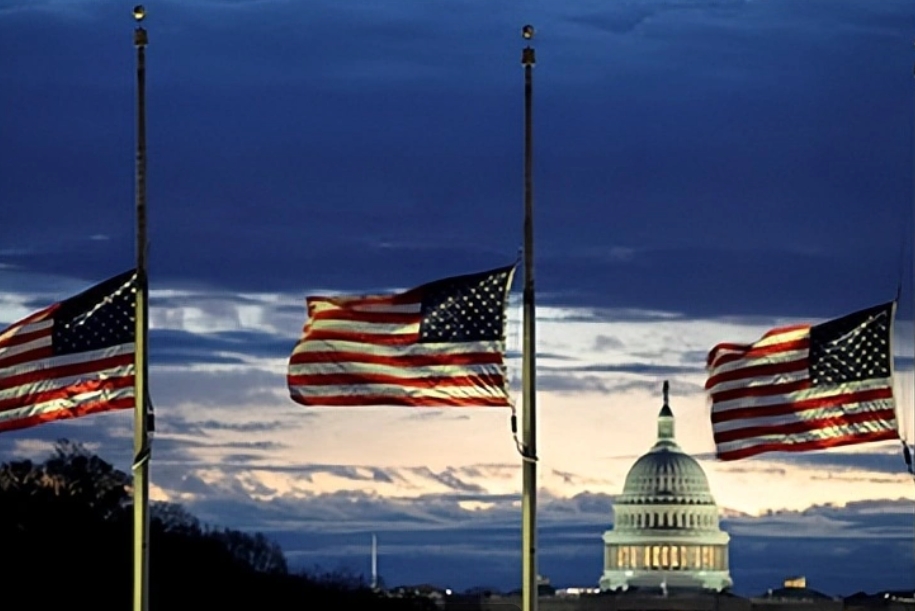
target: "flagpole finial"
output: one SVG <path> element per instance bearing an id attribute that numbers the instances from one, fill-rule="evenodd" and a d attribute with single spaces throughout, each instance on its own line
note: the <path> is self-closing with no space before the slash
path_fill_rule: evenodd
<path id="1" fill-rule="evenodd" d="M 522 52 L 522 64 L 526 67 L 532 67 L 535 63 L 535 58 L 534 49 L 528 45 Z M 533 26 L 528 24 L 522 27 L 522 38 L 528 41 L 532 40 L 535 32 Z"/>
<path id="2" fill-rule="evenodd" d="M 146 31 L 140 24 L 146 18 L 146 8 L 142 5 L 136 5 L 133 9 L 132 14 L 134 19 L 138 25 L 135 30 L 134 41 L 135 46 L 140 47 L 145 47 L 148 43 L 148 39 Z"/>

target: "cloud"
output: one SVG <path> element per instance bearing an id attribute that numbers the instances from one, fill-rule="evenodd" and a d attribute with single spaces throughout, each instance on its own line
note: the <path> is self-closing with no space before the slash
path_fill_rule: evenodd
<path id="1" fill-rule="evenodd" d="M 295 341 L 288 337 L 277 337 L 269 334 L 252 331 L 228 331 L 205 333 L 193 333 L 170 329 L 150 329 L 150 360 L 156 364 L 167 365 L 202 364 L 211 363 L 240 364 L 249 361 L 251 357 L 268 358 L 288 358 Z"/>
<path id="2" fill-rule="evenodd" d="M 423 408 L 418 410 L 408 412 L 403 418 L 404 420 L 419 421 L 432 419 L 451 420 L 466 420 L 471 417 L 466 414 L 457 413 L 453 410 Z"/>
<path id="3" fill-rule="evenodd" d="M 442 484 L 448 488 L 456 491 L 472 493 L 481 493 L 486 492 L 484 488 L 477 484 L 473 484 L 462 481 L 454 471 L 450 469 L 442 472 L 436 473 L 425 467 L 421 467 L 413 470 L 413 471 L 438 482 Z"/>
<path id="4" fill-rule="evenodd" d="M 223 430 L 237 432 L 268 432 L 283 428 L 288 423 L 278 420 L 267 422 L 258 421 L 240 422 L 225 422 L 214 420 L 190 421 L 185 420 L 179 423 L 175 421 L 174 425 L 186 433 L 205 435 L 209 432 L 219 431 Z M 302 417 L 313 417 L 317 414 L 309 413 L 305 413 Z"/>
<path id="5" fill-rule="evenodd" d="M 891 448 L 867 451 L 839 452 L 824 453 L 820 452 L 803 453 L 787 456 L 780 454 L 774 455 L 767 460 L 770 462 L 779 463 L 789 466 L 805 465 L 817 468 L 821 473 L 821 477 L 843 477 L 850 473 L 865 474 L 883 473 L 898 475 L 905 473 L 905 466 L 901 448 Z"/>
<path id="6" fill-rule="evenodd" d="M 569 17 L 568 20 L 579 25 L 617 35 L 628 34 L 639 31 L 655 18 L 668 13 L 716 13 L 731 16 L 739 15 L 740 11 L 734 11 L 748 4 L 747 0 L 714 0 L 696 1 L 674 0 L 646 0 L 638 3 L 628 3 L 603 7 L 603 10 L 584 13 Z"/>
<path id="7" fill-rule="evenodd" d="M 620 377 L 609 378 L 605 383 L 606 392 L 612 394 L 636 391 L 646 392 L 659 397 L 659 380 L 655 377 L 648 379 L 636 379 Z M 676 396 L 681 397 L 689 395 L 704 394 L 704 387 L 700 384 L 682 379 L 677 376 L 666 376 L 668 381 L 676 390 Z M 663 375 L 664 371 L 659 373 Z"/>
<path id="8" fill-rule="evenodd" d="M 617 338 L 603 335 L 597 335 L 594 339 L 594 349 L 600 351 L 607 349 L 618 350 L 624 349 L 625 345 L 622 341 Z"/>
<path id="9" fill-rule="evenodd" d="M 597 364 L 567 367 L 538 367 L 548 371 L 563 371 L 571 373 L 582 372 L 611 373 L 627 373 L 656 376 L 696 373 L 704 371 L 701 367 L 674 365 L 665 365 L 646 363 L 621 363 L 619 364 Z"/>
<path id="10" fill-rule="evenodd" d="M 537 385 L 538 389 L 546 390 L 558 393 L 570 393 L 597 392 L 606 393 L 610 392 L 607 384 L 600 378 L 596 376 L 578 376 L 571 374 L 547 373 L 538 375 L 537 380 Z M 544 369 L 539 366 L 538 369 Z"/>
<path id="11" fill-rule="evenodd" d="M 268 534 L 283 544 L 295 566 L 339 564 L 358 569 L 368 560 L 370 533 L 378 533 L 381 574 L 388 584 L 425 581 L 462 588 L 489 582 L 502 589 L 515 588 L 520 557 L 520 512 L 517 495 L 479 495 L 455 493 L 402 500 L 381 498 L 367 493 L 342 492 L 312 497 L 291 504 L 279 499 L 247 508 L 266 513 L 261 522 L 273 525 Z M 803 512 L 783 512 L 757 518 L 747 516 L 725 519 L 724 526 L 731 534 L 731 568 L 738 594 L 757 594 L 781 583 L 785 574 L 803 573 L 821 591 L 850 594 L 849 583 L 872 590 L 900 585 L 912 560 L 910 502 L 873 500 L 841 507 L 815 507 Z M 541 570 L 558 585 L 592 585 L 600 574 L 602 554 L 601 533 L 611 526 L 612 495 L 581 493 L 568 498 L 542 497 L 539 508 Z M 860 573 L 862 560 L 882 558 L 889 554 L 900 562 L 885 564 L 880 574 Z"/>
<path id="12" fill-rule="evenodd" d="M 196 369 L 153 366 L 150 383 L 153 402 L 159 408 L 192 405 L 231 408 L 242 408 L 255 404 L 281 405 L 288 408 L 288 391 L 285 384 L 284 374 L 272 372 L 250 367 L 243 368 L 239 367 L 213 371 Z M 233 418 L 236 422 L 241 414 L 247 422 L 252 420 L 249 409 L 237 414 Z M 298 411 L 304 414 L 310 413 L 303 409 Z M 267 419 L 274 420 L 273 414 Z"/>

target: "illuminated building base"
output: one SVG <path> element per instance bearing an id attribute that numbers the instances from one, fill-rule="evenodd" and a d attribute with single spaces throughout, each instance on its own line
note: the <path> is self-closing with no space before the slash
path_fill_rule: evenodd
<path id="1" fill-rule="evenodd" d="M 721 591 L 733 585 L 728 571 L 704 571 L 686 572 L 630 569 L 623 571 L 606 571 L 599 581 L 599 586 L 602 591 L 627 590 L 631 588 L 682 589 L 682 588 Z"/>

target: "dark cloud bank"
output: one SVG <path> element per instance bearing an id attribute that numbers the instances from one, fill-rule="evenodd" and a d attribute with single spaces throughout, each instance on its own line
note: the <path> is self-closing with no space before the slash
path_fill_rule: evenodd
<path id="1" fill-rule="evenodd" d="M 533 14 L 488 3 L 461 2 L 449 8 L 430 3 L 157 3 L 149 21 L 149 167 L 151 279 L 160 287 L 190 283 L 238 291 L 297 291 L 319 286 L 348 291 L 414 285 L 435 277 L 498 265 L 514 259 L 521 241 L 521 83 L 518 24 L 538 17 L 536 200 L 539 286 L 543 303 L 672 309 L 694 315 L 761 314 L 830 316 L 892 296 L 898 277 L 902 227 L 911 225 L 911 24 L 915 11 L 910 2 L 689 2 L 645 2 L 582 7 L 572 3 L 538 3 Z M 106 3 L 12 3 L 0 15 L 0 100 L 9 119 L 0 150 L 3 264 L 91 279 L 118 272 L 133 259 L 133 52 L 127 11 Z M 36 223 L 34 209 L 47 213 Z"/>
<path id="2" fill-rule="evenodd" d="M 336 493 L 293 502 L 278 501 L 236 507 L 238 521 L 253 520 L 282 544 L 294 566 L 340 568 L 367 575 L 369 571 L 370 536 L 374 531 L 379 536 L 381 574 L 389 584 L 429 582 L 460 589 L 481 585 L 505 589 L 517 587 L 520 571 L 520 510 L 509 506 L 514 497 L 500 498 L 460 494 L 405 500 L 385 500 L 365 494 Z M 902 500 L 852 504 L 845 508 L 815 507 L 802 512 L 782 512 L 763 517 L 734 517 L 724 521 L 724 528 L 732 533 L 731 562 L 736 593 L 759 594 L 791 575 L 804 574 L 812 587 L 834 594 L 912 586 L 913 546 L 912 501 Z M 584 492 L 569 500 L 544 499 L 540 512 L 540 571 L 561 586 L 594 585 L 601 572 L 603 531 L 608 528 L 612 497 Z M 495 502 L 494 509 L 462 511 L 456 503 L 474 499 Z M 226 507 L 208 503 L 197 508 L 205 512 L 216 511 L 225 518 Z"/>

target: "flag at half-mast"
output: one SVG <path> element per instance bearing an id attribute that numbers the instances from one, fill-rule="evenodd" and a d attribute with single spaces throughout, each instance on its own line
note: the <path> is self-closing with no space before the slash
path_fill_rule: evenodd
<path id="1" fill-rule="evenodd" d="M 772 329 L 753 344 L 720 343 L 710 351 L 707 361 L 708 375 L 706 387 L 711 399 L 711 418 L 718 459 L 733 460 L 773 451 L 796 452 L 899 438 L 893 389 L 892 336 L 895 302 L 889 302 L 816 325 L 796 325 Z"/>
<path id="2" fill-rule="evenodd" d="M 511 407 L 505 361 L 506 306 L 515 269 L 513 265 L 484 272 L 440 279 L 403 292 L 379 295 L 307 297 L 307 317 L 302 336 L 290 356 L 287 381 L 292 400 L 305 406 L 361 406 L 382 405 L 428 407 Z"/>
<path id="3" fill-rule="evenodd" d="M 135 341 L 137 273 L 131 270 L 96 285 L 79 294 L 44 308 L 0 331 L 0 431 L 26 428 L 52 421 L 78 417 L 99 412 L 134 408 Z"/>

